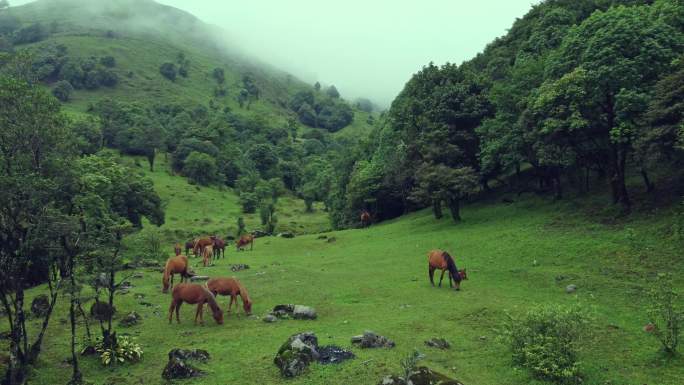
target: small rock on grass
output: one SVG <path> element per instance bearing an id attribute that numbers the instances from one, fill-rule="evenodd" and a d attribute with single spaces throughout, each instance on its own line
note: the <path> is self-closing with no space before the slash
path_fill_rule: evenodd
<path id="1" fill-rule="evenodd" d="M 432 339 L 425 341 L 425 345 L 436 348 L 441 349 L 448 349 L 450 348 L 450 344 L 446 339 L 442 338 L 432 338 Z"/>
<path id="2" fill-rule="evenodd" d="M 363 348 L 393 348 L 395 345 L 394 341 L 370 331 L 365 331 L 362 335 L 354 336 L 351 340 L 352 344 L 356 344 Z"/>
<path id="3" fill-rule="evenodd" d="M 567 285 L 565 291 L 569 294 L 575 293 L 577 290 L 577 286 L 574 284 L 569 284 L 571 285 Z"/>

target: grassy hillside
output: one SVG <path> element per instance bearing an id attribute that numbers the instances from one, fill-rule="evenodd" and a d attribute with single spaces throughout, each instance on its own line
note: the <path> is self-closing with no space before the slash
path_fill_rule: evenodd
<path id="1" fill-rule="evenodd" d="M 184 178 L 173 175 L 168 164 L 162 155 L 158 155 L 157 166 L 154 172 L 150 172 L 145 159 L 128 157 L 124 158 L 128 164 L 141 169 L 154 182 L 155 188 L 165 205 L 166 223 L 161 229 L 166 240 L 179 242 L 192 235 L 218 234 L 222 236 L 234 234 L 237 227 L 237 217 L 243 217 L 248 230 L 262 229 L 259 214 L 243 214 L 237 195 L 230 188 L 222 189 L 192 185 Z M 289 231 L 296 234 L 311 233 L 319 233 L 330 229 L 329 219 L 321 204 L 316 204 L 312 213 L 306 213 L 304 201 L 288 195 L 278 199 L 276 210 L 278 221 L 277 232 Z"/>
<path id="2" fill-rule="evenodd" d="M 185 305 L 181 310 L 181 325 L 166 323 L 169 296 L 161 293 L 161 274 L 154 269 L 142 271 L 144 278 L 131 279 L 134 289 L 116 299 L 120 315 L 135 310 L 145 318 L 140 325 L 118 331 L 135 337 L 145 350 L 143 363 L 104 370 L 94 357 L 82 359 L 86 378 L 96 384 L 133 383 L 159 383 L 168 350 L 178 347 L 207 349 L 213 358 L 204 366 L 208 376 L 187 383 L 206 384 L 275 384 L 283 381 L 272 361 L 277 349 L 291 333 L 313 330 L 322 344 L 350 345 L 349 338 L 368 328 L 396 340 L 397 347 L 391 350 L 354 350 L 357 358 L 337 366 L 312 365 L 306 374 L 287 383 L 295 384 L 375 384 L 385 374 L 400 371 L 399 361 L 415 347 L 426 355 L 423 363 L 472 385 L 540 384 L 524 371 L 511 369 L 509 353 L 495 340 L 507 312 L 518 314 L 537 304 L 580 304 L 595 314 L 581 349 L 583 384 L 680 384 L 684 374 L 684 362 L 681 356 L 670 361 L 660 358 L 657 341 L 641 330 L 647 319 L 644 310 L 649 283 L 659 271 L 682 272 L 681 244 L 672 238 L 673 213 L 664 207 L 632 216 L 627 222 L 607 221 L 599 209 L 604 196 L 555 204 L 538 198 L 523 199 L 507 205 L 490 201 L 464 208 L 465 223 L 455 225 L 449 220 L 435 221 L 429 212 L 420 212 L 366 229 L 326 233 L 337 240 L 330 243 L 314 235 L 291 238 L 259 238 L 253 252 L 236 253 L 231 247 L 225 260 L 205 269 L 192 262 L 197 273 L 218 276 L 236 275 L 246 284 L 254 300 L 254 318 L 229 316 L 221 327 L 208 317 L 205 326 L 193 326 L 193 307 Z M 210 228 L 223 222 L 235 203 L 224 193 L 205 188 L 197 191 L 160 171 L 151 175 L 168 204 L 168 228 Z M 48 331 L 38 368 L 32 375 L 32 384 L 66 383 L 69 375 L 68 340 L 66 301 L 62 301 Z M 452 250 L 459 267 L 467 267 L 470 276 L 459 292 L 429 286 L 425 253 L 436 246 Z M 313 305 L 320 315 L 317 321 L 285 321 L 267 325 L 259 319 L 280 302 Z M 424 346 L 423 341 L 432 337 L 446 337 L 453 345 L 449 351 L 439 351 Z M 227 267 L 233 263 L 248 263 L 251 269 L 233 274 Z M 578 286 L 577 294 L 567 295 L 564 289 L 570 282 Z M 219 210 L 206 209 L 216 200 L 220 201 Z M 678 273 L 677 287 L 684 288 L 684 282 Z M 210 223 L 197 223 L 203 216 L 211 219 Z M 228 299 L 219 299 L 224 309 Z"/>
<path id="3" fill-rule="evenodd" d="M 92 104 L 106 97 L 128 102 L 192 105 L 198 104 L 207 105 L 213 98 L 218 108 L 228 107 L 239 114 L 252 114 L 264 117 L 276 126 L 285 124 L 292 113 L 287 108 L 290 99 L 296 92 L 313 87 L 277 69 L 277 63 L 266 65 L 252 60 L 231 49 L 224 39 L 223 32 L 202 22 L 186 12 L 151 1 L 118 0 L 113 2 L 103 1 L 43 0 L 7 10 L 25 25 L 39 23 L 51 32 L 46 39 L 27 46 L 40 52 L 49 46 L 64 45 L 70 57 L 80 58 L 113 56 L 118 64 L 112 69 L 119 76 L 119 84 L 112 88 L 103 87 L 93 91 L 83 89 L 75 91 L 70 102 L 65 103 L 65 110 L 81 114 Z M 174 62 L 181 51 L 190 62 L 187 78 L 179 76 L 174 82 L 164 78 L 158 70 L 163 62 Z M 260 91 L 260 97 L 247 108 L 239 108 L 237 97 L 242 87 L 242 77 L 247 74 L 253 78 Z M 227 94 L 222 97 L 214 98 L 215 81 L 211 76 L 214 68 L 224 68 Z M 366 132 L 371 128 L 366 122 L 369 114 L 354 108 L 355 120 L 349 127 L 356 135 Z M 28 45 L 16 46 L 21 50 Z"/>

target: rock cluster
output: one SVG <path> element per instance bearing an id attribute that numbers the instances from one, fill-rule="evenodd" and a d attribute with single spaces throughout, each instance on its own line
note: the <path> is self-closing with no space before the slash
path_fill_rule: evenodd
<path id="1" fill-rule="evenodd" d="M 355 336 L 351 338 L 352 345 L 355 344 L 362 348 L 393 348 L 395 345 L 394 341 L 370 331 L 366 331 L 361 335 Z"/>
<path id="2" fill-rule="evenodd" d="M 415 385 L 464 385 L 459 381 L 448 377 L 423 366 L 415 369 L 409 377 L 410 384 Z M 405 379 L 395 376 L 385 376 L 377 385 L 407 385 Z"/>
<path id="3" fill-rule="evenodd" d="M 441 349 L 447 349 L 451 348 L 449 343 L 446 339 L 442 338 L 432 338 L 432 339 L 425 341 L 425 345 L 436 348 Z"/>
<path id="4" fill-rule="evenodd" d="M 206 362 L 210 357 L 207 351 L 199 349 L 185 350 L 187 349 L 173 349 L 168 353 L 169 360 L 162 373 L 162 377 L 167 380 L 191 378 L 200 376 L 204 374 L 204 372 L 190 364 L 187 361 L 193 360 L 201 362 Z"/>
<path id="5" fill-rule="evenodd" d="M 130 327 L 136 325 L 142 320 L 142 316 L 139 316 L 141 315 L 134 311 L 129 313 L 120 321 L 120 325 L 124 327 Z"/>
<path id="6" fill-rule="evenodd" d="M 274 363 L 280 370 L 282 377 L 294 377 L 300 375 L 312 362 L 317 361 L 323 364 L 329 364 L 338 363 L 355 357 L 353 353 L 334 345 L 319 347 L 316 335 L 312 332 L 303 332 L 291 336 L 280 348 L 274 359 Z"/>
<path id="7" fill-rule="evenodd" d="M 317 318 L 317 314 L 315 309 L 309 306 L 288 304 L 284 304 L 282 305 L 276 305 L 272 311 L 268 314 L 280 319 L 286 319 L 290 318 L 297 319 L 309 320 L 313 320 Z"/>
<path id="8" fill-rule="evenodd" d="M 45 317 L 49 311 L 50 306 L 50 302 L 48 296 L 44 294 L 42 294 L 35 297 L 32 302 L 31 307 L 31 313 L 36 317 Z"/>

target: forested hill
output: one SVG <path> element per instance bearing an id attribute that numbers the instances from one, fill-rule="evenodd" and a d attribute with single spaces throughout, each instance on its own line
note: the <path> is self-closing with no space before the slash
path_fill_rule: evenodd
<path id="1" fill-rule="evenodd" d="M 507 34 L 488 45 L 481 54 L 462 64 L 427 65 L 411 78 L 391 106 L 386 126 L 377 128 L 371 143 L 364 143 L 357 153 L 366 155 L 348 169 L 337 196 L 347 196 L 334 210 L 333 217 L 339 223 L 352 222 L 361 208 L 371 208 L 379 219 L 394 217 L 417 208 L 432 207 L 436 217 L 441 217 L 443 205 L 457 221 L 461 202 L 481 196 L 493 185 L 502 186 L 514 193 L 534 192 L 561 199 L 567 196 L 608 189 L 613 198 L 607 198 L 605 208 L 616 213 L 628 213 L 636 206 L 634 197 L 646 190 L 652 199 L 658 191 L 667 192 L 668 202 L 681 198 L 682 190 L 684 79 L 684 4 L 677 0 L 640 1 L 636 0 L 548 0 L 534 6 L 528 14 L 515 22 Z"/>
<path id="2" fill-rule="evenodd" d="M 104 146 L 118 149 L 126 154 L 147 156 L 152 164 L 157 153 L 171 155 L 174 171 L 189 178 L 193 183 L 239 187 L 246 210 L 253 211 L 259 204 L 257 186 L 283 192 L 290 191 L 310 201 L 322 199 L 317 189 L 304 186 L 302 175 L 318 173 L 319 166 L 305 170 L 303 165 L 322 165 L 327 169 L 327 161 L 337 149 L 369 134 L 376 117 L 368 103 L 353 103 L 344 100 L 334 85 L 307 84 L 273 67 L 278 63 L 263 64 L 252 60 L 231 49 L 229 39 L 218 29 L 205 24 L 186 12 L 148 0 L 81 1 L 67 0 L 40 0 L 23 6 L 0 8 L 0 53 L 20 55 L 30 52 L 31 76 L 49 89 L 72 117 L 71 125 L 82 137 L 82 153 L 95 153 Z"/>

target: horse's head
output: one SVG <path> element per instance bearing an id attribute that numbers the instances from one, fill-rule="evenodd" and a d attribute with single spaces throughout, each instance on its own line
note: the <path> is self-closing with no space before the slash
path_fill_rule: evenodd
<path id="1" fill-rule="evenodd" d="M 217 308 L 213 310 L 213 317 L 215 320 L 217 324 L 222 325 L 224 321 L 223 317 L 223 313 L 220 308 L 217 307 Z"/>
<path id="2" fill-rule="evenodd" d="M 459 270 L 459 274 L 462 280 L 466 280 L 468 279 L 467 276 L 466 269 L 461 269 L 463 270 Z"/>
<path id="3" fill-rule="evenodd" d="M 247 315 L 251 315 L 252 311 L 252 302 L 248 300 L 243 302 L 243 308 L 245 312 Z"/>
<path id="4" fill-rule="evenodd" d="M 467 280 L 467 276 L 465 268 L 457 271 L 457 276 L 451 278 L 454 278 L 454 286 L 455 290 L 459 291 L 460 289 L 460 285 L 462 280 Z"/>

